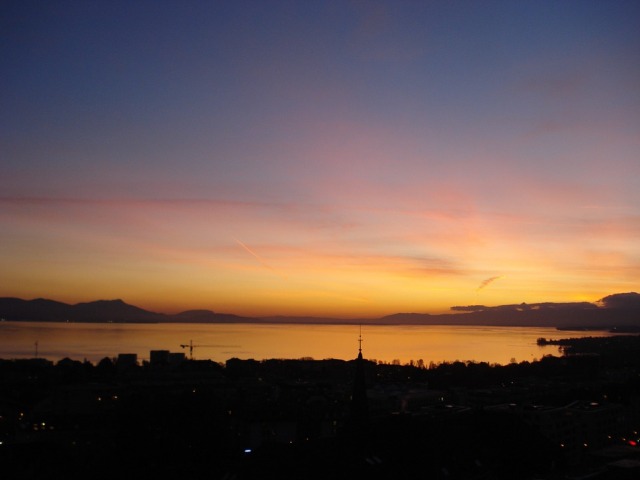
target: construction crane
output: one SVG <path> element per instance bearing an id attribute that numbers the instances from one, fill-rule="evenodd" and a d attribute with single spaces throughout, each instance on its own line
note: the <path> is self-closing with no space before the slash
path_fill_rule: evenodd
<path id="1" fill-rule="evenodd" d="M 196 348 L 200 347 L 215 348 L 236 348 L 240 346 L 236 345 L 199 345 L 193 344 L 192 340 L 190 340 L 189 344 L 181 344 L 180 347 L 189 349 L 189 356 L 190 360 L 193 360 L 193 349 Z"/>

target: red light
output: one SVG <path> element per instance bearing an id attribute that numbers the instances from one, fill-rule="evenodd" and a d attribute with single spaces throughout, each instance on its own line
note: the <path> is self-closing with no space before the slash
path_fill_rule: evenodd
<path id="1" fill-rule="evenodd" d="M 628 441 L 628 444 L 631 446 L 635 446 L 633 447 L 637 446 L 637 442 L 633 440 L 629 440 L 631 441 Z"/>

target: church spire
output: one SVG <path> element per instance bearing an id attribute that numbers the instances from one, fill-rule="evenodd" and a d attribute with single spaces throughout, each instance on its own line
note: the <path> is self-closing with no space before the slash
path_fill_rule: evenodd
<path id="1" fill-rule="evenodd" d="M 355 364 L 354 386 L 351 402 L 351 419 L 353 427 L 359 430 L 365 426 L 368 420 L 368 405 L 366 391 L 365 368 L 365 361 L 362 354 L 362 330 L 360 325 L 360 330 L 358 340 L 358 355 Z"/>

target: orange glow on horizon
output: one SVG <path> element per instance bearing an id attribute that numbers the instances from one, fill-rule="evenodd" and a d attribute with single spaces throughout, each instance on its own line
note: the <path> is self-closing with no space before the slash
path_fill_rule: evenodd
<path id="1" fill-rule="evenodd" d="M 250 316 L 287 315 L 335 316 L 340 318 L 375 317 L 400 312 L 445 313 L 455 305 L 583 301 L 595 301 L 609 294 L 637 290 L 638 271 L 630 260 L 636 247 L 634 226 L 598 228 L 597 243 L 579 221 L 565 226 L 553 222 L 548 226 L 536 215 L 491 215 L 460 211 L 450 215 L 380 208 L 363 214 L 359 209 L 333 214 L 321 206 L 307 211 L 304 219 L 292 217 L 290 206 L 190 203 L 143 202 L 127 203 L 123 214 L 122 203 L 72 204 L 25 202 L 4 207 L 0 217 L 13 225 L 13 236 L 0 256 L 4 269 L 0 284 L 2 295 L 25 298 L 44 297 L 67 302 L 120 298 L 143 308 L 169 313 L 198 308 Z M 235 221 L 234 235 L 199 222 L 201 218 Z M 350 214 L 359 218 L 359 224 L 321 220 L 324 215 L 344 219 Z M 577 227 L 580 240 L 565 248 Z M 251 238 L 251 248 L 235 237 Z M 267 211 L 270 222 L 259 220 Z"/>

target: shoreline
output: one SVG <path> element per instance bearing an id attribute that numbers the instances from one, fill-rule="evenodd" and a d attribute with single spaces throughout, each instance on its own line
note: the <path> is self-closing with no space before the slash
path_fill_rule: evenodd
<path id="1" fill-rule="evenodd" d="M 59 324 L 90 324 L 139 325 L 276 325 L 343 326 L 381 326 L 390 327 L 397 326 L 401 327 L 414 326 L 468 327 L 494 327 L 517 328 L 553 328 L 559 331 L 579 331 L 586 332 L 590 331 L 626 334 L 640 333 L 640 325 L 600 326 L 581 325 L 571 326 L 562 326 L 536 323 L 520 324 L 505 322 L 491 322 L 481 323 L 459 322 L 406 322 L 400 321 L 388 322 L 377 320 L 342 320 L 320 319 L 316 321 L 300 320 L 294 318 L 281 320 L 269 319 L 245 319 L 234 321 L 130 321 L 112 321 L 72 320 L 62 321 L 58 320 L 12 319 L 1 319 L 0 323 L 36 323 Z"/>

